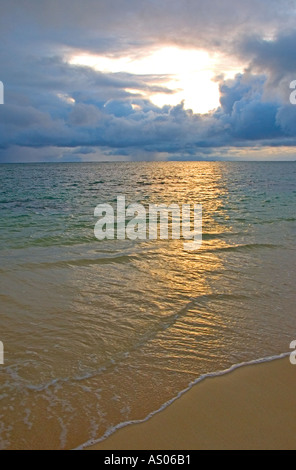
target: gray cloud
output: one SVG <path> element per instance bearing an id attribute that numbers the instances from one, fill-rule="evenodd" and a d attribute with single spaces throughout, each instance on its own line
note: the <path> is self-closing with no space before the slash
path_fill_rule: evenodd
<path id="1" fill-rule="evenodd" d="M 250 0 L 248 2 L 235 0 L 185 0 L 181 2 L 177 0 L 87 0 L 83 2 L 79 0 L 22 0 L 4 1 L 0 19 L 1 29 L 5 35 L 19 43 L 20 48 L 35 44 L 34 50 L 39 48 L 40 37 L 48 49 L 56 45 L 91 49 L 97 52 L 115 52 L 130 49 L 137 53 L 144 47 L 166 42 L 191 45 L 197 47 L 210 46 L 219 47 L 244 33 L 253 34 L 260 32 L 265 34 L 295 25 L 292 13 L 295 2 L 290 0 Z"/>
<path id="2" fill-rule="evenodd" d="M 251 58 L 251 68 L 262 71 L 270 71 L 278 81 L 279 80 L 288 73 L 288 74 L 296 72 L 296 53 L 295 49 L 296 35 L 296 30 L 293 30 L 288 33 L 285 29 L 285 34 L 281 33 L 272 40 L 267 40 L 259 36 L 245 38 L 241 46 L 241 50 L 244 56 Z M 296 12 L 294 18 L 296 21 Z"/>
<path id="3" fill-rule="evenodd" d="M 240 55 L 249 61 L 249 70 L 254 73 L 265 73 L 267 78 L 265 86 L 265 98 L 276 97 L 281 101 L 288 103 L 289 99 L 289 85 L 292 80 L 295 80 L 296 74 L 296 51 L 295 49 L 296 35 L 295 25 L 293 29 L 284 29 L 284 33 L 281 31 L 272 38 L 268 40 L 257 35 L 252 37 L 248 36 L 244 38 L 239 45 L 238 51 Z M 291 11 L 291 15 L 296 25 L 296 9 Z"/>
<path id="4" fill-rule="evenodd" d="M 23 0 L 1 1 L 0 31 L 1 43 L 0 58 L 2 66 L 0 79 L 5 83 L 5 105 L 0 107 L 0 162 L 21 159 L 60 161 L 111 158 L 195 158 L 203 154 L 205 158 L 211 158 L 229 148 L 293 146 L 296 142 L 295 107 L 289 104 L 289 80 L 296 79 L 295 28 L 295 2 L 288 0 L 251 0 L 247 2 L 240 0 L 185 0 L 181 2 L 176 0 L 99 0 L 60 0 Z M 231 61 L 240 61 L 246 65 L 246 72 L 231 80 L 219 79 L 222 106 L 209 115 L 196 115 L 182 105 L 159 108 L 139 93 L 172 92 L 164 85 L 169 77 L 161 75 L 135 75 L 124 73 L 102 73 L 89 68 L 69 65 L 65 59 L 70 53 L 87 51 L 114 56 L 125 55 L 142 56 L 152 49 L 170 44 L 189 47 L 205 48 L 211 53 L 222 53 Z M 131 94 L 128 89 L 138 90 L 139 94 Z"/>

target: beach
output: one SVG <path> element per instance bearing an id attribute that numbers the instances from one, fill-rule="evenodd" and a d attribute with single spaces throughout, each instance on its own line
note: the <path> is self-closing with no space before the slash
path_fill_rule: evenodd
<path id="1" fill-rule="evenodd" d="M 269 449 L 289 450 L 296 448 L 296 419 L 295 407 L 296 367 L 291 365 L 288 357 L 267 362 L 239 367 L 235 370 L 224 375 L 206 379 L 197 384 L 166 408 L 145 422 L 138 424 L 130 425 L 120 429 L 103 441 L 87 449 L 91 450 L 181 450 L 242 449 L 252 450 Z"/>
<path id="2" fill-rule="evenodd" d="M 4 362 L 0 367 L 1 414 L 0 449 L 73 449 L 97 442 L 123 423 L 139 422 L 152 415 L 202 377 L 262 358 L 275 357 L 289 350 L 290 343 L 296 339 L 295 299 L 296 165 L 287 163 L 226 163 L 187 162 L 115 163 L 2 165 L 0 175 L 1 200 L 0 271 L 0 339 L 4 347 Z M 139 203 L 148 211 L 151 204 L 174 204 L 179 193 L 179 204 L 199 202 L 203 208 L 203 245 L 195 252 L 187 252 L 181 239 L 156 240 L 96 239 L 94 231 L 99 218 L 93 213 L 100 204 L 114 205 L 118 199 L 118 186 L 127 203 Z M 198 448 L 234 445 L 232 437 L 224 444 L 218 440 L 219 427 L 230 421 L 236 437 L 235 418 L 226 418 L 229 414 L 220 389 L 224 381 L 253 369 L 247 367 L 226 376 L 205 380 L 195 390 L 212 387 L 219 399 L 214 396 L 208 406 L 212 414 L 200 417 L 197 405 L 190 417 L 171 418 L 180 443 L 168 432 L 156 433 L 155 442 L 131 440 L 129 445 L 166 448 Z M 272 382 L 266 379 L 266 395 L 271 396 Z M 182 425 L 193 422 L 188 437 Z M 215 439 L 202 433 L 211 432 L 217 428 Z M 171 407 L 156 417 L 166 416 Z M 221 433 L 226 440 L 227 432 L 222 427 Z M 268 177 L 269 187 L 261 186 Z M 270 414 L 270 426 L 276 414 Z M 205 402 L 200 409 L 208 409 Z"/>

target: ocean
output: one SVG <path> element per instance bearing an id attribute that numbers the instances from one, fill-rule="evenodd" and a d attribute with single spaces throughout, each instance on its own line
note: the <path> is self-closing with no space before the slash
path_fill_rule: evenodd
<path id="1" fill-rule="evenodd" d="M 123 423 L 142 420 L 174 398 L 192 382 L 206 374 L 216 374 L 235 365 L 289 352 L 290 342 L 296 339 L 295 291 L 296 179 L 296 163 L 264 162 L 136 162 L 128 163 L 0 164 L 0 314 L 0 340 L 4 346 L 4 364 L 0 366 L 0 449 L 71 449 L 106 436 Z M 96 205 L 104 203 L 115 204 L 119 195 L 124 195 L 128 203 L 157 204 L 203 204 L 203 244 L 197 252 L 184 252 L 182 240 L 97 240 L 94 235 Z"/>

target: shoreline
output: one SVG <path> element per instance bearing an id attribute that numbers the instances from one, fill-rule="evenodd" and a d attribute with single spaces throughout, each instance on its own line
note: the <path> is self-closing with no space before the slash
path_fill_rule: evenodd
<path id="1" fill-rule="evenodd" d="M 78 447 L 78 449 L 97 450 L 155 450 L 159 449 L 174 450 L 178 449 L 245 448 L 274 448 L 288 448 L 292 445 L 296 449 L 296 437 L 291 441 L 290 437 L 296 434 L 296 429 L 287 417 L 285 406 L 290 401 L 290 416 L 293 409 L 292 395 L 296 384 L 296 371 L 290 363 L 289 358 L 290 352 L 235 365 L 226 370 L 203 375 L 197 379 L 170 401 L 166 403 L 159 409 L 151 413 L 143 420 L 121 423 L 107 432 L 104 436 L 97 440 L 90 441 Z M 281 429 L 281 434 L 278 439 L 273 439 L 269 432 L 270 426 Z M 256 427 L 261 424 L 262 432 L 256 437 Z M 280 411 L 284 414 L 287 422 L 283 430 L 281 425 L 285 422 Z M 278 416 L 279 423 L 273 422 L 275 411 Z M 233 421 L 233 427 L 229 429 L 228 423 Z M 208 396 L 213 396 L 210 404 Z M 288 428 L 288 437 L 284 431 Z"/>

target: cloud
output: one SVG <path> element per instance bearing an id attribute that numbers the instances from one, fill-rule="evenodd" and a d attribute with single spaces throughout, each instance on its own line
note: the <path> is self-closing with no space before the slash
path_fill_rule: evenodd
<path id="1" fill-rule="evenodd" d="M 278 81 L 282 79 L 287 74 L 294 74 L 296 71 L 296 52 L 295 50 L 296 34 L 295 30 L 288 32 L 285 29 L 285 33 L 281 33 L 273 39 L 269 40 L 263 38 L 259 36 L 245 38 L 241 46 L 241 50 L 244 56 L 250 57 L 251 61 L 251 68 L 258 70 L 271 72 Z M 296 16 L 294 12 L 294 20 Z"/>
<path id="2" fill-rule="evenodd" d="M 265 101 L 263 97 L 266 78 L 263 76 L 254 76 L 247 73 L 246 74 L 237 76 L 236 79 L 227 81 L 220 85 L 221 97 L 221 110 L 217 111 L 218 118 L 229 124 L 229 131 L 233 138 L 243 140 L 243 141 L 273 139 L 275 142 L 277 138 L 283 136 L 277 121 L 277 113 L 280 105 L 274 101 Z"/>
<path id="3" fill-rule="evenodd" d="M 264 73 L 267 78 L 265 86 L 265 97 L 276 97 L 280 100 L 288 103 L 289 99 L 289 85 L 292 80 L 295 80 L 296 74 L 296 52 L 295 48 L 296 36 L 296 32 L 295 27 L 291 30 L 284 29 L 285 32 L 280 31 L 271 39 L 265 39 L 257 35 L 254 37 L 247 36 L 241 42 L 238 49 L 240 55 L 249 61 L 249 70 L 254 73 Z M 290 14 L 296 22 L 296 9 Z"/>
<path id="4" fill-rule="evenodd" d="M 296 107 L 288 106 L 284 106 L 280 108 L 279 109 L 276 116 L 276 121 L 278 125 L 286 135 L 293 136 L 291 137 L 296 137 Z"/>
<path id="5" fill-rule="evenodd" d="M 43 101 L 43 111 L 27 106 L 10 105 L 0 108 L 0 124 L 1 146 L 6 149 L 15 145 L 34 148 L 55 147 L 74 149 L 83 147 L 84 149 L 97 147 L 115 149 L 123 156 L 128 150 L 133 159 L 136 151 L 142 150 L 149 154 L 160 153 L 171 155 L 183 153 L 184 157 L 196 155 L 201 148 L 219 148 L 227 146 L 245 146 L 254 145 L 254 141 L 259 145 L 284 145 L 286 138 L 287 144 L 292 146 L 291 137 L 295 137 L 295 115 L 293 106 L 286 107 L 276 102 L 263 100 L 265 77 L 252 76 L 248 73 L 232 80 L 222 81 L 220 85 L 221 95 L 221 107 L 212 114 L 198 115 L 189 110 L 184 109 L 184 104 L 159 108 L 152 104 L 147 100 L 131 99 L 113 100 L 106 103 L 94 100 L 93 104 L 89 104 L 91 98 L 88 94 L 69 104 L 67 100 L 62 98 L 58 101 L 55 97 L 47 102 Z M 81 158 L 88 155 L 84 150 Z M 133 103 L 138 104 L 134 109 Z"/>
<path id="6" fill-rule="evenodd" d="M 48 49 L 62 45 L 66 47 L 114 53 L 130 50 L 138 54 L 142 48 L 149 47 L 161 43 L 190 45 L 196 47 L 221 47 L 244 33 L 255 34 L 259 31 L 266 35 L 294 24 L 293 11 L 294 2 L 287 0 L 250 0 L 246 2 L 242 0 L 211 0 L 210 5 L 208 0 L 138 0 L 77 0 L 44 0 L 41 4 L 40 0 L 28 0 L 21 2 L 17 0 L 10 0 L 2 10 L 0 22 L 1 30 L 12 40 L 18 43 L 21 48 L 34 44 L 33 50 L 40 48 L 40 37 Z"/>
<path id="7" fill-rule="evenodd" d="M 2 66 L 0 79 L 5 85 L 5 105 L 0 105 L 0 161 L 33 160 L 60 161 L 98 159 L 139 159 L 224 158 L 229 149 L 262 148 L 292 147 L 296 144 L 295 109 L 289 102 L 289 81 L 296 79 L 295 26 L 295 2 L 288 0 L 223 0 L 197 0 L 136 0 L 87 0 L 83 2 L 76 0 L 27 0 L 23 2 L 12 0 L 2 10 L 0 20 L 1 41 L 0 58 Z M 102 54 L 111 57 L 143 57 L 149 52 L 170 45 L 205 49 L 222 63 L 240 63 L 246 70 L 231 80 L 224 79 L 223 74 L 218 77 L 221 107 L 206 115 L 199 115 L 185 109 L 183 105 L 158 107 L 148 100 L 152 93 L 173 93 L 166 85 L 169 77 L 165 75 L 116 73 L 98 71 L 91 68 L 71 65 L 68 60 L 71 55 L 84 52 Z"/>

